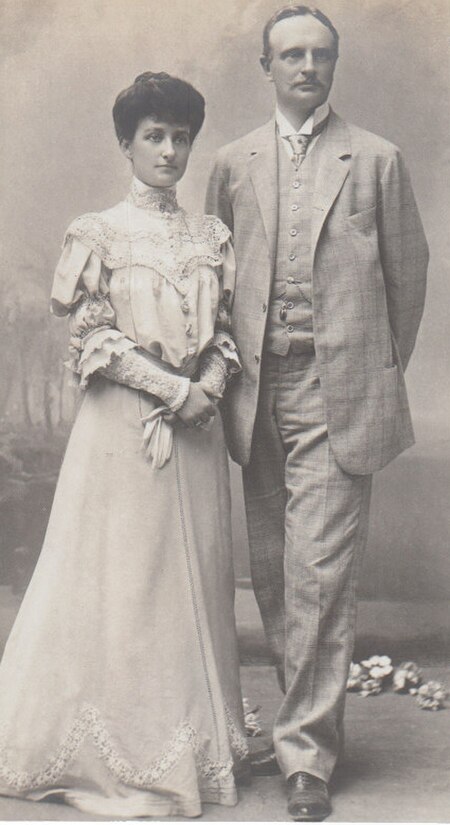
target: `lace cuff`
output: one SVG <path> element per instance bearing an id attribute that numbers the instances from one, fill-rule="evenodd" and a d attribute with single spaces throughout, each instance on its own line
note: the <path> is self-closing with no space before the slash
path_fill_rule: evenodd
<path id="1" fill-rule="evenodd" d="M 218 350 L 221 354 L 226 363 L 227 369 L 227 378 L 234 374 L 241 372 L 242 366 L 239 354 L 238 349 L 231 335 L 227 332 L 220 330 L 215 332 L 213 339 L 210 346 Z"/>
<path id="2" fill-rule="evenodd" d="M 201 364 L 199 372 L 199 378 L 207 393 L 217 399 L 222 397 L 226 387 L 228 370 L 226 363 L 221 353 L 218 349 L 211 348 L 204 353 L 201 359 Z"/>
<path id="3" fill-rule="evenodd" d="M 236 346 L 231 336 L 227 333 L 221 331 L 215 333 L 211 346 L 201 355 L 200 362 L 199 377 L 206 389 L 208 393 L 217 398 L 221 398 L 225 390 L 226 384 L 232 375 L 241 371 L 241 364 Z"/>
<path id="4" fill-rule="evenodd" d="M 119 357 L 115 357 L 106 365 L 100 369 L 101 374 L 112 380 L 138 390 L 142 390 L 159 398 L 174 412 L 180 409 L 187 397 L 190 387 L 190 378 L 173 374 L 155 365 L 152 359 L 148 358 L 143 351 L 135 349 L 124 353 Z"/>

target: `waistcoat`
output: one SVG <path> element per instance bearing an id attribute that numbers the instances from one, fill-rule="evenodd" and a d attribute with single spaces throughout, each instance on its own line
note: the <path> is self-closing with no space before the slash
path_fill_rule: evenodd
<path id="1" fill-rule="evenodd" d="M 298 352 L 313 349 L 312 297 L 311 222 L 312 201 L 315 178 L 317 173 L 320 154 L 320 138 L 307 155 L 297 172 L 283 145 L 284 139 L 278 136 L 278 225 L 275 269 L 265 339 L 265 350 L 284 356 L 290 351 Z"/>

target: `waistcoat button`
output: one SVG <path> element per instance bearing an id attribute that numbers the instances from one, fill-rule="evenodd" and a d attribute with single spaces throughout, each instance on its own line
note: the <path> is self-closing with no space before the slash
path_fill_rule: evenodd
<path id="1" fill-rule="evenodd" d="M 294 327 L 292 325 L 288 325 L 287 328 L 286 327 L 288 333 L 292 333 L 294 331 Z"/>
<path id="2" fill-rule="evenodd" d="M 297 230 L 294 228 L 290 230 L 290 235 L 294 237 L 295 236 L 298 234 Z"/>

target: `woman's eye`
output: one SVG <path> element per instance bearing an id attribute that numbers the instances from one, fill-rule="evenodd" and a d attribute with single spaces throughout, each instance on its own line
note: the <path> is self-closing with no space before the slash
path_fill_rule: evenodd
<path id="1" fill-rule="evenodd" d="M 152 142 L 158 143 L 161 141 L 162 137 L 157 133 L 153 133 L 146 136 L 146 139 Z"/>
<path id="2" fill-rule="evenodd" d="M 186 136 L 188 135 L 182 135 L 184 136 L 177 137 L 174 142 L 180 145 L 189 145 L 189 138 Z"/>

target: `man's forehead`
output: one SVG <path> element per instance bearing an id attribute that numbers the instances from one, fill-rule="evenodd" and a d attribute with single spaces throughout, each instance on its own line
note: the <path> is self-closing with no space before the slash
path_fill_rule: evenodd
<path id="1" fill-rule="evenodd" d="M 276 23 L 270 32 L 269 39 L 270 46 L 278 51 L 296 47 L 312 47 L 327 48 L 334 47 L 334 40 L 332 32 L 320 21 L 310 14 L 306 14 L 284 18 Z"/>

